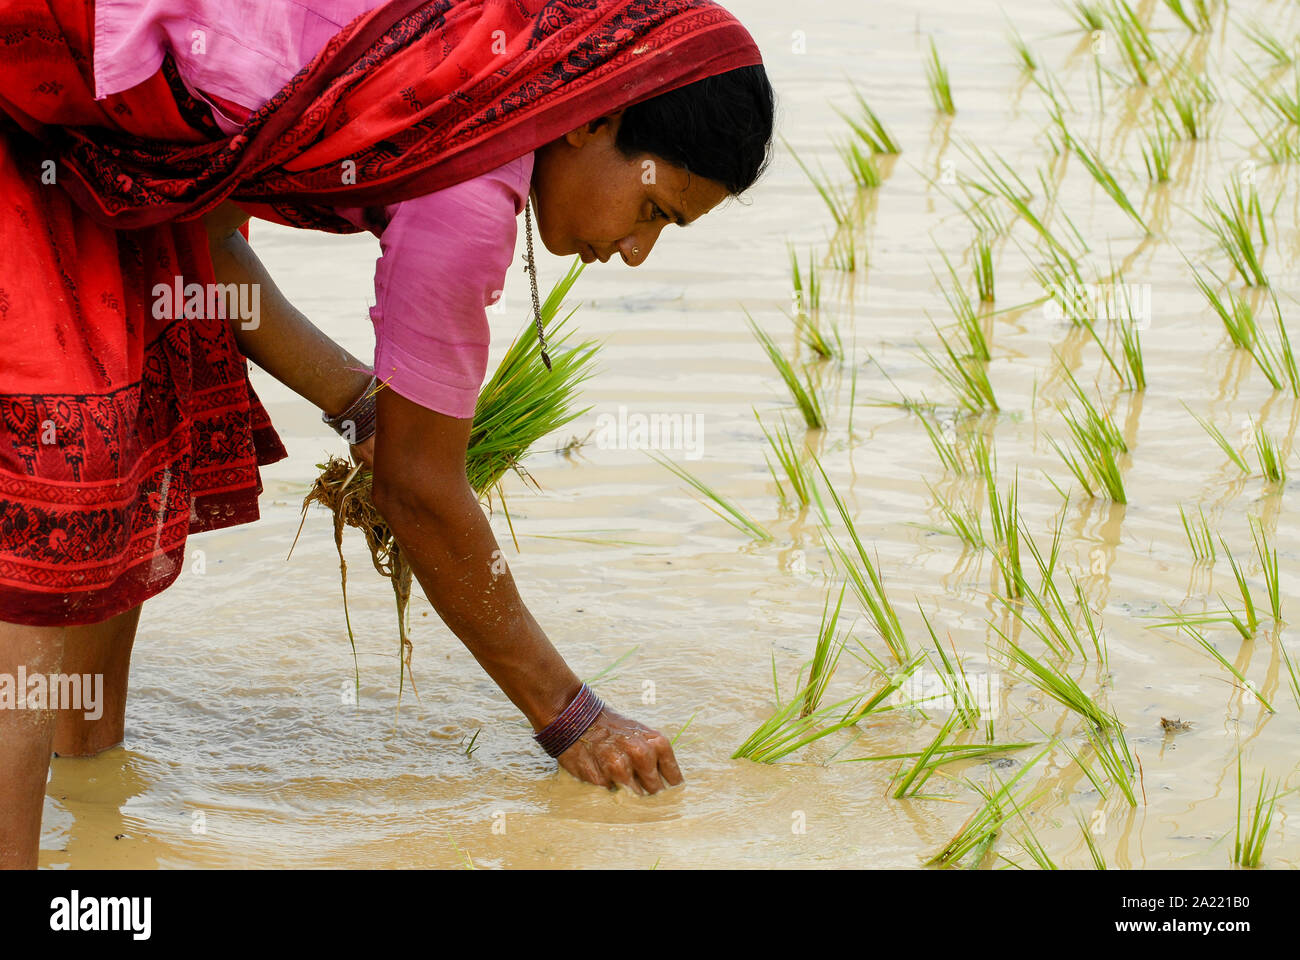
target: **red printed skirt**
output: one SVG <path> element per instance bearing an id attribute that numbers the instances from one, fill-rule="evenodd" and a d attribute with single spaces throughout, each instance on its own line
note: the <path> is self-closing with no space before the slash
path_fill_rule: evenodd
<path id="1" fill-rule="evenodd" d="M 206 316 L 174 316 L 169 299 L 153 297 L 155 286 L 214 282 L 205 229 L 198 220 L 136 230 L 112 230 L 91 220 L 58 185 L 59 168 L 12 118 L 129 126 L 147 111 L 178 111 L 172 79 L 160 75 L 128 94 L 94 103 L 89 83 L 87 23 L 61 24 L 59 33 L 34 20 L 24 44 L 7 35 L 0 69 L 0 621 L 34 626 L 100 623 L 170 586 L 181 570 L 189 534 L 256 520 L 261 486 L 258 467 L 287 455 L 248 380 L 247 362 L 239 351 L 227 320 Z M 194 124 L 196 141 L 203 136 L 198 112 L 173 121 Z M 58 52 L 46 62 L 31 62 L 45 48 Z"/>

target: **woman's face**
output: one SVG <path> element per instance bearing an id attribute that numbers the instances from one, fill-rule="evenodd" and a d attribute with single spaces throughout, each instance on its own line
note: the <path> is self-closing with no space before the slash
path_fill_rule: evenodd
<path id="1" fill-rule="evenodd" d="M 622 111 L 589 123 L 536 150 L 532 186 L 540 238 L 549 252 L 562 256 L 579 254 L 584 262 L 605 261 L 617 254 L 633 267 L 646 261 L 662 228 L 671 223 L 686 225 L 714 208 L 729 194 L 719 182 L 698 177 L 649 153 L 628 159 L 614 146 Z"/>

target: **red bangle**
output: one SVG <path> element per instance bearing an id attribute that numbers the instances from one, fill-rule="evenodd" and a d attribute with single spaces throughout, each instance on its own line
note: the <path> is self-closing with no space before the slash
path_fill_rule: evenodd
<path id="1" fill-rule="evenodd" d="M 604 704 L 585 682 L 575 698 L 555 720 L 533 735 L 537 743 L 552 757 L 558 757 L 576 742 L 598 718 L 605 708 Z"/>

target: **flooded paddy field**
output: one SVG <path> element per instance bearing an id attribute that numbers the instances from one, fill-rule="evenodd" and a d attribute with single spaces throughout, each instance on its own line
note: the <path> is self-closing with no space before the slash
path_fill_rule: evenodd
<path id="1" fill-rule="evenodd" d="M 416 591 L 411 613 L 417 698 L 407 689 L 397 712 L 397 634 L 390 587 L 372 573 L 359 535 L 345 541 L 362 688 L 357 702 L 329 514 L 311 511 L 290 560 L 303 497 L 328 453 L 342 453 L 311 407 L 256 369 L 253 380 L 291 455 L 265 470 L 260 522 L 191 538 L 189 565 L 177 585 L 146 605 L 134 656 L 125 746 L 90 760 L 54 760 L 40 861 L 50 867 L 918 867 L 932 861 L 988 866 L 1228 867 L 1251 824 L 1260 780 L 1283 792 L 1298 786 L 1300 632 L 1297 380 L 1285 331 L 1300 331 L 1300 189 L 1297 182 L 1300 8 L 1268 2 L 1209 4 L 1209 23 L 1182 22 L 1168 4 L 825 2 L 792 9 L 774 0 L 731 0 L 761 46 L 778 95 L 783 144 L 760 186 L 684 231 L 666 230 L 646 266 L 591 265 L 573 290 L 578 333 L 603 342 L 580 418 L 536 448 L 527 465 L 541 492 L 510 475 L 493 525 L 526 602 L 571 664 L 616 708 L 673 736 L 686 785 L 648 799 L 604 792 L 555 771 L 523 720 Z M 320 235 L 254 222 L 251 242 L 290 300 L 356 356 L 370 357 L 374 238 Z M 1275 869 L 1300 865 L 1293 793 L 1277 799 L 1258 864 Z M 494 325 L 494 362 L 528 319 L 527 277 L 513 269 Z M 745 316 L 766 332 L 825 422 L 812 430 Z M 901 150 L 876 154 L 843 115 L 871 131 L 854 86 Z M 672 460 L 754 524 L 738 529 L 731 514 L 649 454 Z M 680 415 L 681 434 L 638 432 L 654 416 Z M 859 187 L 834 144 L 858 146 L 853 170 L 876 186 Z M 1236 347 L 1214 301 L 1232 321 L 1251 318 Z M 543 256 L 544 287 L 569 265 Z M 1011 38 L 1011 22 L 1036 66 L 1030 71 Z"/>

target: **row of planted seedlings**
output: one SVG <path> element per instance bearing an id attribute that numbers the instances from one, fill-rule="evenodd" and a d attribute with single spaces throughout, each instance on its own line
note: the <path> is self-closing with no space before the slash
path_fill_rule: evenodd
<path id="1" fill-rule="evenodd" d="M 1019 476 L 1000 484 L 991 437 L 999 403 L 989 373 L 995 251 L 1022 224 L 1034 245 L 1031 252 L 1015 239 L 1047 301 L 1098 346 L 1104 363 L 1097 381 L 1109 370 L 1124 392 L 1147 388 L 1138 315 L 1121 269 L 1086 274 L 1089 244 L 1058 202 L 1063 162 L 1039 172 L 1035 192 L 1007 161 L 968 142 L 959 147 L 975 175 L 958 176 L 959 197 L 947 194 L 974 229 L 969 260 L 975 294 L 972 298 L 947 255 L 935 282 L 954 318 L 947 331 L 932 323 L 938 349 L 917 343 L 918 354 L 952 393 L 953 418 L 943 419 L 928 398 L 887 401 L 915 412 L 946 473 L 977 477 L 979 503 L 931 492 L 948 529 L 968 550 L 991 557 L 1001 618 L 989 621 L 989 657 L 1078 716 L 1071 735 L 998 743 L 993 718 L 979 700 L 950 636 L 946 648 L 918 600 L 928 645 L 910 640 L 886 588 L 878 558 L 868 548 L 814 450 L 796 439 L 784 418 L 773 430 L 759 422 L 772 456 L 765 455 L 781 504 L 815 509 L 834 576 L 812 655 L 784 697 L 773 659 L 774 710 L 733 756 L 770 764 L 902 706 L 923 713 L 926 699 L 899 699 L 902 688 L 924 663 L 940 677 L 950 712 L 927 745 L 911 753 L 841 758 L 842 746 L 830 762 L 894 762 L 891 796 L 919 798 L 934 774 L 956 781 L 951 769 L 1042 745 L 1013 777 L 993 785 L 961 780 L 981 801 L 950 842 L 927 861 L 935 864 L 1017 862 L 993 846 L 1004 832 L 1039 867 L 1056 865 L 1031 828 L 1026 806 L 1040 794 L 1020 782 L 1057 745 L 1102 797 L 1132 807 L 1144 796 L 1140 761 L 1130 749 L 1120 719 L 1084 689 L 1077 665 L 1107 667 L 1104 633 L 1081 578 L 1061 563 L 1061 529 L 1071 497 L 1054 482 L 1064 501 L 1045 551 L 1018 510 Z M 1268 281 L 1261 264 L 1267 235 L 1257 187 L 1235 180 L 1225 189 L 1226 203 L 1205 195 L 1206 217 L 1197 217 L 1248 289 L 1239 294 L 1207 265 L 1192 270 L 1195 283 L 1236 349 L 1248 353 L 1276 391 L 1297 391 L 1296 365 L 1277 296 L 1269 296 L 1271 335 L 1256 321 Z M 1285 666 L 1292 697 L 1300 708 L 1300 678 L 1280 636 L 1281 604 L 1277 553 L 1261 521 L 1251 518 L 1252 540 L 1264 576 L 1267 608 L 1258 600 L 1226 542 L 1212 535 L 1201 507 L 1194 518 L 1178 506 L 1195 564 L 1213 564 L 1221 547 L 1233 574 L 1240 603 L 1190 613 L 1174 608 L 1148 625 L 1185 635 L 1270 713 L 1274 705 L 1201 630 L 1224 623 L 1251 641 L 1269 612 L 1270 640 Z M 1164 64 L 1142 21 L 1123 0 L 1093 10 L 1120 37 L 1131 82 L 1160 87 L 1141 154 L 1155 190 L 1169 182 L 1174 139 L 1205 139 L 1218 94 L 1185 50 Z M 1065 384 L 1068 400 L 1054 404 L 1064 429 L 1048 440 L 1086 497 L 1126 504 L 1124 477 L 1131 440 L 1058 355 L 1055 376 Z M 827 426 L 826 405 L 816 368 L 846 357 L 839 329 L 821 315 L 821 278 L 811 253 L 804 266 L 791 250 L 795 334 L 816 359 L 800 367 L 750 317 L 748 321 L 811 432 Z M 857 269 L 856 229 L 866 195 L 884 183 L 876 157 L 899 154 L 899 144 L 856 89 L 857 115 L 841 112 L 856 139 L 836 146 L 854 181 L 852 196 L 794 155 L 832 215 L 831 267 Z M 1048 119 L 1044 137 L 1058 162 L 1073 157 L 1147 238 L 1153 230 L 1100 151 L 1071 128 L 1072 103 L 1013 27 L 1014 48 L 1042 94 Z M 1239 755 L 1237 839 L 1232 862 L 1258 866 L 1281 789 L 1261 775 L 1258 793 L 1243 822 Z M 724 519 L 757 540 L 775 539 L 755 517 L 669 461 Z M 1252 439 L 1264 478 L 1275 485 L 1285 479 L 1286 450 L 1258 426 Z M 955 114 L 950 80 L 932 40 L 926 70 L 936 109 Z M 1287 92 L 1270 91 L 1253 72 L 1252 96 L 1282 124 L 1297 125 Z M 846 650 L 869 672 L 844 698 L 826 696 Z M 843 624 L 849 590 L 884 649 L 878 653 Z M 1250 472 L 1243 457 L 1211 422 L 1191 413 L 1236 465 Z M 1256 46 L 1275 55 L 1284 48 L 1255 22 L 1242 31 Z M 1106 863 L 1081 816 L 1080 830 L 1094 866 Z M 952 425 L 962 416 L 982 426 L 959 442 Z M 1260 143 L 1277 145 L 1295 133 L 1274 129 Z M 857 390 L 855 362 L 848 410 L 850 434 Z M 1274 163 L 1297 159 L 1295 152 L 1265 150 Z M 1212 30 L 1211 17 L 1197 17 L 1194 33 Z M 1079 296 L 1088 289 L 1106 291 L 1103 298 Z"/>

